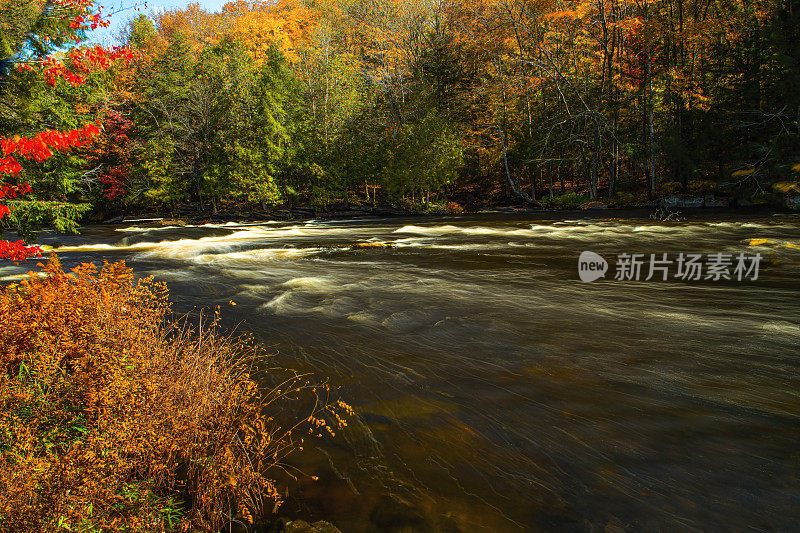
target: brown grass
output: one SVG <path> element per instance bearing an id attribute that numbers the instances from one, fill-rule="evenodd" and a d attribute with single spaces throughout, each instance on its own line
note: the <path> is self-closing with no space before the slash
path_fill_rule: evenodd
<path id="1" fill-rule="evenodd" d="M 215 330 L 216 321 L 193 328 L 171 321 L 167 287 L 150 279 L 137 280 L 124 263 L 105 264 L 100 270 L 86 263 L 67 275 L 53 256 L 40 275 L 0 290 L 0 531 L 119 531 L 216 530 L 233 522 L 251 522 L 271 514 L 282 501 L 273 477 L 281 473 L 284 457 L 302 445 L 300 434 L 320 435 L 334 421 L 343 425 L 342 413 L 352 411 L 342 401 L 334 405 L 320 398 L 329 388 L 310 384 L 307 376 L 290 373 L 281 385 L 265 392 L 256 384 L 255 373 L 267 371 L 265 356 L 249 341 L 221 336 Z M 274 419 L 288 400 L 297 400 L 305 394 L 311 396 L 310 416 L 281 429 Z M 328 423 L 321 417 L 328 411 Z"/>

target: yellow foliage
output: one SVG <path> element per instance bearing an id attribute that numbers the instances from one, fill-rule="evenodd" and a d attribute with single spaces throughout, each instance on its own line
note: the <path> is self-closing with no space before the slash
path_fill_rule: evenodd
<path id="1" fill-rule="evenodd" d="M 243 2 L 238 2 L 235 11 L 230 3 L 225 9 L 231 9 L 235 16 L 232 23 L 232 32 L 240 37 L 245 45 L 257 60 L 262 58 L 272 43 L 276 44 L 291 63 L 299 59 L 298 50 L 307 45 L 316 26 L 315 16 L 302 4 L 290 1 L 280 1 L 275 3 L 251 4 L 245 1 L 246 6 L 237 6 Z"/>
<path id="2" fill-rule="evenodd" d="M 291 374 L 278 390 L 260 391 L 253 374 L 261 356 L 251 343 L 219 336 L 211 326 L 197 331 L 170 322 L 167 288 L 149 278 L 137 280 L 123 262 L 104 265 L 99 271 L 93 264 L 83 264 L 67 275 L 54 255 L 40 274 L 32 272 L 27 280 L 0 289 L 0 467 L 0 531 L 110 531 L 219 530 L 232 519 L 245 520 L 269 514 L 282 500 L 269 474 L 300 442 L 292 433 L 302 428 L 289 420 L 291 430 L 284 432 L 266 412 L 268 405 L 312 389 L 315 401 L 323 388 L 310 385 L 303 375 Z M 334 420 L 351 411 L 322 398 L 305 425 L 316 432 L 319 412 L 324 411 Z"/>
<path id="3" fill-rule="evenodd" d="M 793 190 L 799 192 L 800 192 L 800 185 L 796 182 L 778 182 L 773 185 L 774 189 L 778 191 L 783 193 L 787 193 Z"/>
<path id="4" fill-rule="evenodd" d="M 207 44 L 219 41 L 225 35 L 236 35 L 257 61 L 263 59 L 272 44 L 276 44 L 291 63 L 298 60 L 298 51 L 307 45 L 316 26 L 315 15 L 301 3 L 294 0 L 282 0 L 275 2 L 261 0 L 239 1 L 226 3 L 221 13 L 210 12 L 201 8 L 198 3 L 191 3 L 184 9 L 177 9 L 160 13 L 156 18 L 157 26 L 161 35 L 165 37 L 174 33 L 185 35 L 194 49 L 198 50 Z"/>
<path id="5" fill-rule="evenodd" d="M 184 9 L 176 9 L 159 13 L 156 17 L 156 27 L 163 38 L 175 34 L 180 34 L 187 37 L 187 41 L 194 50 L 201 50 L 205 44 L 218 41 L 222 36 L 230 30 L 230 22 L 228 18 L 215 13 L 211 13 L 200 7 L 199 2 L 192 2 Z"/>
<path id="6" fill-rule="evenodd" d="M 772 244 L 775 242 L 770 239 L 764 238 L 761 238 L 757 239 L 752 239 L 748 242 L 749 246 L 758 246 L 766 244 Z"/>
<path id="7" fill-rule="evenodd" d="M 751 175 L 755 173 L 755 169 L 747 169 L 743 170 L 739 170 L 732 173 L 732 177 L 743 177 Z"/>
<path id="8" fill-rule="evenodd" d="M 572 10 L 563 10 L 565 11 L 552 12 L 544 14 L 543 17 L 545 20 L 552 19 L 561 19 L 574 20 L 578 17 L 576 11 Z"/>

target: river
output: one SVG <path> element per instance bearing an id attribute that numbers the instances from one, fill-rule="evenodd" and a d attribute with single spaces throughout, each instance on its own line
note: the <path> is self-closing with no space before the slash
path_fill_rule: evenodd
<path id="1" fill-rule="evenodd" d="M 695 215 L 687 221 L 662 223 L 643 217 L 606 218 L 608 213 L 590 218 L 552 219 L 548 214 L 254 223 L 164 227 L 147 223 L 83 228 L 81 236 L 42 235 L 42 242 L 60 245 L 59 254 L 67 267 L 80 262 L 125 259 L 136 271 L 168 282 L 177 311 L 221 305 L 226 321 L 258 334 L 283 363 L 328 377 L 359 417 L 337 438 L 319 441 L 296 459 L 300 467 L 321 479 L 295 485 L 284 513 L 332 522 L 344 531 L 698 531 L 793 530 L 800 521 L 800 254 L 800 218 L 791 215 L 757 216 Z M 605 278 L 587 284 L 578 280 L 578 255 L 587 249 L 611 260 L 621 253 L 761 253 L 765 258 L 756 281 L 616 280 L 612 266 Z M 0 275 L 10 279 L 24 267 L 4 266 Z M 751 239 L 770 239 L 753 247 Z"/>

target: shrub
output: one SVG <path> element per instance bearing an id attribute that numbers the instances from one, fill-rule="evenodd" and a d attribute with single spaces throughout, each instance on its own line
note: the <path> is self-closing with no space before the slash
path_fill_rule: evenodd
<path id="1" fill-rule="evenodd" d="M 613 205 L 618 206 L 626 207 L 635 205 L 637 202 L 637 197 L 632 192 L 615 192 L 614 196 L 610 200 Z"/>
<path id="2" fill-rule="evenodd" d="M 447 203 L 446 208 L 446 212 L 451 215 L 459 215 L 464 213 L 464 208 L 458 203 L 452 201 Z"/>
<path id="3" fill-rule="evenodd" d="M 679 194 L 683 191 L 683 187 L 682 183 L 675 181 L 670 181 L 659 184 L 657 192 L 662 195 L 672 196 L 673 195 Z"/>
<path id="4" fill-rule="evenodd" d="M 541 198 L 540 202 L 543 207 L 547 209 L 577 209 L 582 205 L 590 201 L 590 198 L 586 195 L 579 194 L 574 192 L 569 192 L 559 196 L 545 196 Z"/>
<path id="5" fill-rule="evenodd" d="M 718 188 L 718 184 L 716 182 L 708 180 L 696 180 L 690 182 L 688 186 L 689 192 L 693 194 L 707 194 L 713 192 Z"/>
<path id="6" fill-rule="evenodd" d="M 146 531 L 219 529 L 232 520 L 249 521 L 272 512 L 282 500 L 270 475 L 302 441 L 294 432 L 333 433 L 316 407 L 304 423 L 283 431 L 272 418 L 280 401 L 304 392 L 320 393 L 304 376 L 293 374 L 278 390 L 260 391 L 254 378 L 264 359 L 252 342 L 220 336 L 213 326 L 193 328 L 171 321 L 167 288 L 149 278 L 137 280 L 124 263 L 105 264 L 100 270 L 87 263 L 66 274 L 54 255 L 39 275 L 32 273 L 26 281 L 0 289 L 0 342 L 2 346 L 0 388 L 0 531 Z M 351 412 L 349 406 L 320 401 L 342 425 L 341 411 Z"/>

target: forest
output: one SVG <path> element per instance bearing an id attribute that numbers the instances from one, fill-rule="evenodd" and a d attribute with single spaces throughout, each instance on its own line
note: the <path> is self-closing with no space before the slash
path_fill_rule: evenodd
<path id="1" fill-rule="evenodd" d="M 169 11 L 123 0 L 124 10 L 106 14 L 96 0 L 0 0 L 0 532 L 330 531 L 708 531 L 797 529 L 800 437 L 797 216 L 800 209 L 800 0 L 238 0 L 214 12 L 197 3 Z M 98 44 L 92 31 L 109 26 L 108 15 L 125 18 L 114 44 Z M 692 213 L 675 225 L 673 207 L 726 207 Z M 598 277 L 585 280 L 576 269 L 588 252 Z M 20 262 L 53 252 L 36 273 Z M 620 207 L 637 210 L 588 212 L 545 211 Z"/>
<path id="2" fill-rule="evenodd" d="M 75 130 L 94 123 L 100 130 L 95 140 L 51 157 L 20 160 L 31 194 L 10 203 L 10 223 L 22 228 L 44 223 L 69 231 L 80 217 L 99 219 L 134 212 L 195 213 L 262 212 L 277 206 L 309 206 L 322 210 L 345 206 L 397 205 L 422 210 L 435 206 L 453 213 L 493 204 L 573 208 L 593 201 L 619 207 L 675 195 L 725 198 L 732 205 L 783 205 L 797 192 L 800 175 L 800 3 L 796 0 L 466 0 L 324 0 L 236 1 L 213 13 L 196 4 L 180 9 L 132 15 L 119 38 L 121 46 L 98 60 L 103 50 L 87 41 L 71 45 L 52 37 L 59 3 L 39 0 L 3 0 L 0 30 L 0 138 L 52 129 Z M 97 25 L 77 23 L 73 32 L 78 42 Z M 49 60 L 61 70 L 41 76 Z"/>

